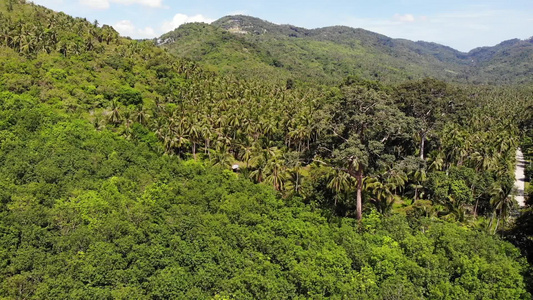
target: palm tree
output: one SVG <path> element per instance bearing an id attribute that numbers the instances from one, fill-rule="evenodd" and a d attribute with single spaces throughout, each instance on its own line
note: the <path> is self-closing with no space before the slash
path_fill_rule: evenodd
<path id="1" fill-rule="evenodd" d="M 250 161 L 258 151 L 258 145 L 255 143 L 254 142 L 251 146 L 247 146 L 241 145 L 241 152 L 240 159 L 246 163 L 246 168 L 250 167 L 249 166 L 249 163 Z"/>
<path id="2" fill-rule="evenodd" d="M 404 187 L 407 182 L 408 178 L 406 174 L 402 171 L 394 169 L 395 168 L 390 168 L 384 175 L 385 182 L 390 185 L 391 188 L 395 195 L 398 191 L 402 191 Z"/>
<path id="3" fill-rule="evenodd" d="M 218 150 L 216 150 L 211 149 L 210 152 L 211 152 L 210 159 L 211 163 L 216 166 L 221 166 L 225 168 L 231 166 L 231 165 L 233 158 L 231 154 L 229 153 L 225 147 L 222 148 Z"/>
<path id="4" fill-rule="evenodd" d="M 96 115 L 92 120 L 92 123 L 95 129 L 98 130 L 102 130 L 103 126 L 102 125 L 102 119 L 100 115 Z"/>
<path id="5" fill-rule="evenodd" d="M 250 171 L 249 177 L 255 181 L 256 182 L 260 183 L 262 182 L 265 175 L 265 173 L 264 175 L 265 170 L 264 166 L 260 165 L 259 164 L 251 173 Z"/>
<path id="6" fill-rule="evenodd" d="M 119 124 L 121 121 L 122 117 L 120 113 L 120 109 L 118 101 L 115 99 L 114 99 L 111 104 L 111 111 L 108 118 L 109 122 L 115 125 Z"/>
<path id="7" fill-rule="evenodd" d="M 374 177 L 370 177 L 365 180 L 366 189 L 372 191 L 372 196 L 371 200 L 381 214 L 386 215 L 391 211 L 395 201 L 400 198 L 393 192 L 397 188 L 394 183 L 386 182 L 381 182 L 378 178 Z"/>
<path id="8" fill-rule="evenodd" d="M 493 187 L 491 202 L 491 204 L 493 211 L 489 225 L 488 229 L 491 230 L 494 224 L 493 234 L 496 233 L 499 226 L 500 220 L 503 220 L 504 224 L 509 216 L 511 211 L 515 205 L 515 201 L 513 199 L 510 195 L 510 190 L 499 183 L 495 183 Z M 494 219 L 498 219 L 495 225 L 494 223 Z"/>
<path id="9" fill-rule="evenodd" d="M 296 166 L 287 170 L 287 178 L 288 182 L 286 190 L 290 193 L 287 195 L 301 195 L 302 193 L 302 187 L 304 183 L 304 177 L 301 173 L 301 166 Z"/>
<path id="10" fill-rule="evenodd" d="M 283 162 L 278 156 L 267 163 L 267 170 L 268 174 L 265 177 L 264 182 L 272 185 L 277 191 L 281 191 L 284 189 L 285 181 L 287 178 L 286 170 L 285 170 Z"/>
<path id="11" fill-rule="evenodd" d="M 131 112 L 130 110 L 126 108 L 124 111 L 123 115 L 125 128 L 124 129 L 124 133 L 123 133 L 126 139 L 129 139 L 131 136 L 132 131 L 131 129 L 131 125 L 133 122 L 131 116 Z"/>
<path id="12" fill-rule="evenodd" d="M 193 157 L 195 161 L 196 159 L 196 146 L 202 139 L 202 128 L 200 124 L 199 124 L 197 120 L 193 120 L 188 128 L 188 135 L 190 138 L 191 143 L 192 141 L 192 147 Z"/>
<path id="13" fill-rule="evenodd" d="M 429 165 L 428 169 L 434 171 L 442 171 L 444 167 L 444 159 L 445 153 L 444 155 L 443 151 L 437 151 L 430 153 L 429 161 L 430 159 L 431 163 Z"/>
<path id="14" fill-rule="evenodd" d="M 457 200 L 451 195 L 448 196 L 448 201 L 445 203 L 447 210 L 444 214 L 443 218 L 446 219 L 453 220 L 453 219 L 459 222 L 464 222 L 466 219 L 466 210 L 462 202 Z"/>
<path id="15" fill-rule="evenodd" d="M 160 140 L 164 140 L 164 139 L 165 133 L 164 135 L 165 129 L 169 126 L 166 124 L 166 120 L 163 118 L 158 118 L 154 120 L 156 121 L 151 122 L 154 123 L 151 125 L 156 135 Z"/>
<path id="16" fill-rule="evenodd" d="M 178 126 L 173 129 L 174 138 L 174 148 L 177 149 L 179 155 L 181 155 L 183 150 L 190 141 L 184 127 Z"/>
<path id="17" fill-rule="evenodd" d="M 421 168 L 411 173 L 413 182 L 411 186 L 414 190 L 414 197 L 413 204 L 418 200 L 419 194 L 419 190 L 424 188 L 423 184 L 427 179 L 426 171 Z"/>
<path id="18" fill-rule="evenodd" d="M 350 191 L 353 185 L 353 178 L 347 173 L 341 170 L 337 169 L 332 169 L 332 172 L 327 176 L 330 178 L 327 187 L 335 192 L 335 200 L 334 204 L 336 207 L 340 194 Z"/>
<path id="19" fill-rule="evenodd" d="M 134 116 L 134 121 L 142 125 L 147 125 L 148 121 L 150 116 L 149 115 L 141 104 L 137 107 L 137 109 Z"/>
<path id="20" fill-rule="evenodd" d="M 254 170 L 249 174 L 250 178 L 257 182 L 264 182 L 265 176 L 269 174 L 268 168 L 268 164 L 272 158 L 276 155 L 277 148 L 271 148 L 263 149 L 257 146 L 256 151 L 252 151 L 252 156 L 250 160 L 253 166 Z"/>

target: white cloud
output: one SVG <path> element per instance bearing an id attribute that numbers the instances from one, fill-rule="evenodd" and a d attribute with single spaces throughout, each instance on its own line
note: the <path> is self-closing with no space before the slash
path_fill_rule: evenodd
<path id="1" fill-rule="evenodd" d="M 155 37 L 156 35 L 155 30 L 151 27 L 147 27 L 143 29 L 139 29 L 138 31 L 142 36 L 151 37 Z"/>
<path id="2" fill-rule="evenodd" d="M 354 18 L 345 19 L 342 23 L 347 26 L 358 27 L 386 35 L 393 38 L 404 38 L 416 41 L 421 40 L 439 43 L 463 51 L 467 51 L 480 46 L 491 46 L 514 37 L 509 35 L 510 31 L 517 33 L 516 38 L 527 38 L 531 33 L 520 34 L 525 28 L 533 28 L 533 22 L 527 12 L 508 10 L 499 10 L 483 9 L 479 7 L 470 7 L 459 11 L 438 13 L 424 16 L 406 15 L 395 15 L 388 19 Z"/>
<path id="3" fill-rule="evenodd" d="M 415 22 L 415 17 L 411 14 L 399 15 L 401 14 L 395 14 L 393 17 L 394 20 L 401 22 L 409 22 L 407 23 Z"/>
<path id="4" fill-rule="evenodd" d="M 200 14 L 192 16 L 187 16 L 187 15 L 179 13 L 175 15 L 171 21 L 165 21 L 161 27 L 162 32 L 165 33 L 173 30 L 183 24 L 187 23 L 200 22 L 207 23 L 211 23 L 215 20 L 213 19 L 207 18 Z"/>
<path id="5" fill-rule="evenodd" d="M 128 20 L 122 20 L 117 22 L 113 26 L 120 34 L 124 36 L 128 36 L 132 38 L 140 39 L 145 38 L 153 38 L 164 33 L 171 31 L 183 24 L 188 23 L 197 22 L 210 23 L 215 20 L 206 17 L 200 14 L 192 16 L 188 16 L 184 14 L 176 14 L 171 21 L 164 21 L 161 27 L 157 30 L 152 27 L 138 28 L 132 21 Z M 120 0 L 125 1 L 127 0 Z"/>
<path id="6" fill-rule="evenodd" d="M 79 3 L 85 6 L 95 9 L 107 9 L 110 7 L 110 3 L 116 3 L 125 5 L 138 4 L 144 6 L 158 8 L 163 7 L 163 0 L 79 0 Z"/>
<path id="7" fill-rule="evenodd" d="M 136 33 L 136 29 L 132 22 L 128 20 L 122 20 L 113 25 L 113 26 L 121 35 L 130 36 L 134 35 Z"/>
<path id="8" fill-rule="evenodd" d="M 120 34 L 124 36 L 128 36 L 134 38 L 153 38 L 157 35 L 156 34 L 154 29 L 150 27 L 145 27 L 144 29 L 140 29 L 135 26 L 130 20 L 122 20 L 113 25 L 113 28 L 117 30 Z"/>

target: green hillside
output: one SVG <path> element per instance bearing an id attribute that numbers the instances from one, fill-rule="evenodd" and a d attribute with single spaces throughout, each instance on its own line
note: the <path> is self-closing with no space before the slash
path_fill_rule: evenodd
<path id="1" fill-rule="evenodd" d="M 159 39 L 159 44 L 165 47 L 172 45 L 180 54 L 181 57 L 190 59 L 197 62 L 201 61 L 205 63 L 204 67 L 211 70 L 238 75 L 240 77 L 253 76 L 259 78 L 266 79 L 281 73 L 288 77 L 289 71 L 282 71 L 277 68 L 270 53 L 243 39 L 219 28 L 204 24 L 186 24 L 180 27 L 180 31 L 173 34 L 162 35 Z M 175 44 L 173 40 L 180 40 Z"/>
<path id="2" fill-rule="evenodd" d="M 531 72 L 533 72 L 533 44 L 529 41 L 509 41 L 493 47 L 475 49 L 468 53 L 463 53 L 448 47 L 432 43 L 394 39 L 361 29 L 356 29 L 343 26 L 335 26 L 310 30 L 289 25 L 277 25 L 256 18 L 245 16 L 227 16 L 216 21 L 212 24 L 188 24 L 162 36 L 158 41 L 166 41 L 161 45 L 180 57 L 187 57 L 221 72 L 247 76 L 254 76 L 259 68 L 270 74 L 273 67 L 279 71 L 279 76 L 283 78 L 293 77 L 307 81 L 339 82 L 348 75 L 354 75 L 369 79 L 394 82 L 431 77 L 453 82 L 470 83 L 489 83 L 506 84 L 531 82 Z M 185 37 L 194 28 L 195 32 L 194 43 Z M 233 69 L 241 63 L 255 70 L 249 72 L 246 67 Z"/>
<path id="3" fill-rule="evenodd" d="M 58 13 L 28 2 L 11 0 L 0 2 L 0 297 L 4 299 L 470 299 L 527 299 L 531 297 L 530 213 L 521 214 L 511 196 L 515 150 L 521 144 L 525 153 L 531 153 L 533 90 L 527 86 L 483 86 L 457 85 L 430 78 L 391 84 L 392 78 L 380 81 L 351 76 L 320 80 L 320 62 L 310 68 L 294 59 L 294 71 L 285 66 L 291 57 L 266 51 L 248 36 L 233 35 L 213 26 L 193 24 L 182 27 L 183 51 L 189 58 L 178 58 L 151 42 L 122 38 L 112 27 Z M 341 50 L 362 47 L 315 39 L 283 45 L 306 54 L 327 42 Z M 159 44 L 172 45 L 171 36 L 161 39 Z M 239 58 L 225 55 L 237 51 Z"/>

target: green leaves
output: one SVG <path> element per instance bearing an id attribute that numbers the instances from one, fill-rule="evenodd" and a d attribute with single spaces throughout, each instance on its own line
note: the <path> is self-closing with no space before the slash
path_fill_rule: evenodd
<path id="1" fill-rule="evenodd" d="M 138 106 L 136 105 L 141 105 L 143 100 L 142 97 L 141 92 L 136 89 L 129 86 L 122 86 L 119 90 L 116 95 L 121 103 L 126 106 L 133 105 Z"/>
<path id="2" fill-rule="evenodd" d="M 253 184 L 242 176 L 210 167 L 199 161 L 180 162 L 174 157 L 154 155 L 145 145 L 126 141 L 107 131 L 93 131 L 90 124 L 81 121 L 53 123 L 45 121 L 39 131 L 20 136 L 27 147 L 4 148 L 0 156 L 0 167 L 4 178 L 15 178 L 20 171 L 15 160 L 31 156 L 35 168 L 24 171 L 24 180 L 17 182 L 3 180 L 2 186 L 11 193 L 1 199 L 6 205 L 0 211 L 0 280 L 0 295 L 7 297 L 62 298 L 105 297 L 126 298 L 208 298 L 216 295 L 242 299 L 300 297 L 341 297 L 375 299 L 391 297 L 429 298 L 434 297 L 476 297 L 487 294 L 496 299 L 518 299 L 525 293 L 518 253 L 509 245 L 485 235 L 454 225 L 423 219 L 424 226 L 410 225 L 405 217 L 396 216 L 391 218 L 369 217 L 361 228 L 349 219 L 339 220 L 339 224 L 330 223 L 321 212 L 300 204 L 288 205 L 267 186 Z M 399 188 L 404 179 L 390 172 L 383 176 L 389 192 Z M 331 189 L 344 188 L 340 181 L 331 185 Z M 30 155 L 40 149 L 49 155 Z"/>
<path id="3" fill-rule="evenodd" d="M 506 174 L 516 143 L 516 128 L 503 121 L 500 113 L 508 119 L 524 102 L 508 110 L 488 93 L 478 102 L 496 108 L 485 121 L 473 104 L 463 111 L 463 95 L 443 83 L 430 80 L 403 85 L 395 91 L 377 82 L 349 77 L 340 88 L 306 85 L 299 81 L 242 80 L 207 72 L 194 63 L 177 61 L 150 43 L 121 39 L 108 25 L 97 29 L 92 24 L 48 11 L 36 14 L 25 9 L 19 13 L 45 22 L 48 29 L 24 27 L 25 32 L 47 32 L 42 41 L 31 41 L 36 35 L 2 41 L 25 56 L 5 47 L 0 68 L 0 297 L 45 299 L 110 298 L 225 298 L 248 299 L 321 298 L 373 299 L 402 298 L 472 298 L 517 299 L 524 296 L 523 263 L 512 246 L 482 233 L 432 219 L 404 217 L 393 213 L 409 211 L 409 197 L 414 194 L 419 215 L 433 216 L 441 203 L 440 215 L 449 220 L 466 221 L 473 205 L 482 216 L 495 212 L 491 225 L 494 229 L 509 215 L 509 186 Z M 205 51 L 218 56 L 217 47 L 249 45 L 228 41 L 232 38 L 217 31 L 212 35 L 222 37 L 220 43 L 210 43 Z M 364 201 L 373 202 L 379 213 L 367 206 L 367 218 L 357 224 L 351 217 L 361 217 Z M 429 167 L 413 156 L 426 150 L 433 150 Z M 191 34 L 212 27 L 194 24 L 186 26 Z M 239 163 L 242 169 L 234 174 L 227 166 Z M 301 45 L 312 49 L 318 44 L 303 41 Z M 8 21 L 0 23 L 3 35 Z M 287 57 L 278 63 L 286 67 Z"/>

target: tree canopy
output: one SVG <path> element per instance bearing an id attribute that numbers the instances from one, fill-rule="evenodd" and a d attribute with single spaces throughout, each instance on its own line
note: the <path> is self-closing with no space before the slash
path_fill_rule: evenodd
<path id="1" fill-rule="evenodd" d="M 274 74 L 269 80 L 221 74 L 184 59 L 176 58 L 150 41 L 137 41 L 120 37 L 112 27 L 58 13 L 24 1 L 10 1 L 0 8 L 0 217 L 0 297 L 38 299 L 92 299 L 96 298 L 181 299 L 329 298 L 338 299 L 527 299 L 529 265 L 519 250 L 526 255 L 528 214 L 518 218 L 513 228 L 514 205 L 512 184 L 516 149 L 520 145 L 531 161 L 531 88 L 460 85 L 430 79 L 391 84 L 349 76 L 341 84 L 317 83 Z M 502 240 L 500 234 L 519 247 Z M 235 173 L 230 166 L 239 165 Z"/>

